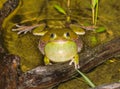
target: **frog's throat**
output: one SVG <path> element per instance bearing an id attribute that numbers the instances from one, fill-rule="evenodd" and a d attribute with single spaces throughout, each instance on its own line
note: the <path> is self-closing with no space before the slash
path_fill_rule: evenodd
<path id="1" fill-rule="evenodd" d="M 45 56 L 47 56 L 51 61 L 56 62 L 63 62 L 71 60 L 77 53 L 77 48 L 78 50 L 77 45 L 74 41 L 65 41 L 67 42 L 63 41 L 59 41 L 57 42 L 51 42 L 47 43 L 44 50 L 45 52 Z"/>

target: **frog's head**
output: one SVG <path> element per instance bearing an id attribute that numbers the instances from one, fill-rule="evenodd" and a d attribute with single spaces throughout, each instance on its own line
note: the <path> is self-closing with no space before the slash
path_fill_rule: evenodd
<path id="1" fill-rule="evenodd" d="M 45 31 L 45 34 L 39 39 L 42 41 L 46 43 L 51 42 L 60 42 L 61 40 L 61 42 L 65 41 L 69 41 L 67 40 L 72 41 L 73 41 L 78 38 L 78 35 L 76 33 L 69 29 L 65 28 L 59 28 L 55 29 L 51 28 L 53 29 L 47 29 L 49 30 Z"/>
<path id="2" fill-rule="evenodd" d="M 85 31 L 76 25 L 72 24 L 70 24 L 69 28 L 64 27 L 62 28 L 52 28 L 46 29 L 45 26 L 47 25 L 43 24 L 42 25 L 33 31 L 34 36 L 35 35 L 37 35 L 41 36 L 40 40 L 46 44 L 46 43 L 56 41 L 61 41 L 59 40 L 64 41 L 69 41 L 67 40 L 76 41 L 74 40 L 78 39 L 79 34 L 80 35 L 84 35 L 85 33 Z"/>

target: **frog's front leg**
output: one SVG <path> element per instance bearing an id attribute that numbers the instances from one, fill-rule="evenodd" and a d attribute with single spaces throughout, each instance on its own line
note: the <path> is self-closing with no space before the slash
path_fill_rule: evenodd
<path id="1" fill-rule="evenodd" d="M 79 63 L 79 55 L 77 53 L 70 62 L 69 65 L 72 65 L 74 62 L 75 69 L 79 69 L 80 68 Z"/>
<path id="2" fill-rule="evenodd" d="M 51 65 L 51 63 L 48 57 L 46 56 L 44 56 L 44 61 L 45 65 Z"/>

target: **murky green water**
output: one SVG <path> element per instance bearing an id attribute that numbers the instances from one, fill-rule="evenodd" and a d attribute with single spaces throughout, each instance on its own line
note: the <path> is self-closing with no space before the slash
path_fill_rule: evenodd
<path id="1" fill-rule="evenodd" d="M 39 21 L 47 18 L 48 19 L 63 19 L 66 17 L 55 10 L 53 6 L 56 4 L 61 5 L 66 11 L 66 0 L 62 0 L 64 1 L 62 3 L 61 0 L 47 0 L 50 2 L 45 2 L 45 0 L 28 0 L 30 1 L 24 0 L 17 12 L 12 16 L 14 17 L 10 19 L 5 23 L 4 28 L 4 44 L 10 53 L 18 55 L 21 57 L 21 67 L 24 71 L 29 70 L 39 65 L 43 64 L 42 56 L 38 48 L 39 37 L 31 35 L 33 34 L 31 33 L 27 33 L 26 35 L 22 34 L 23 35 L 18 35 L 17 32 L 11 32 L 12 28 L 15 28 L 15 24 L 20 23 L 21 23 L 25 25 L 30 25 L 38 23 Z M 99 3 L 99 15 L 98 19 L 97 26 L 102 26 L 106 28 L 106 31 L 101 33 L 96 33 L 93 31 L 86 31 L 86 35 L 82 36 L 85 45 L 90 48 L 110 40 L 111 39 L 120 36 L 120 14 L 120 1 L 116 0 L 101 0 Z M 105 83 L 116 82 L 120 80 L 120 61 L 118 60 L 113 61 L 115 62 L 109 62 L 109 61 L 98 67 L 91 72 L 86 75 L 97 85 L 99 85 Z M 82 1 L 84 0 L 71 0 L 71 18 L 79 21 L 80 24 L 92 23 L 91 12 L 90 7 L 90 3 L 88 0 Z M 86 89 L 90 87 L 84 82 L 84 81 L 81 77 L 78 77 L 62 84 L 57 88 L 60 89 Z"/>

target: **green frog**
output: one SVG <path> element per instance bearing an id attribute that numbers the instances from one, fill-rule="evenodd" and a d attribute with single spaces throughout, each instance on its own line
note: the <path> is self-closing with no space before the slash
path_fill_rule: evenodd
<path id="1" fill-rule="evenodd" d="M 21 34 L 23 32 L 25 34 L 29 31 L 33 30 L 33 35 L 36 35 L 41 36 L 39 42 L 38 47 L 41 52 L 44 56 L 44 63 L 47 65 L 54 63 L 58 63 L 67 62 L 69 61 L 69 65 L 72 65 L 74 62 L 75 69 L 78 69 L 80 67 L 79 64 L 79 56 L 78 54 L 81 50 L 83 46 L 83 43 L 79 36 L 80 35 L 81 35 L 85 34 L 84 30 L 81 29 L 75 25 L 71 24 L 68 26 L 67 27 L 63 24 L 57 21 L 58 22 L 53 22 L 58 24 L 52 26 L 50 21 L 49 26 L 45 24 L 36 24 L 32 26 L 23 26 L 15 25 L 19 28 L 15 29 L 12 29 L 12 31 L 18 31 L 18 34 Z"/>

